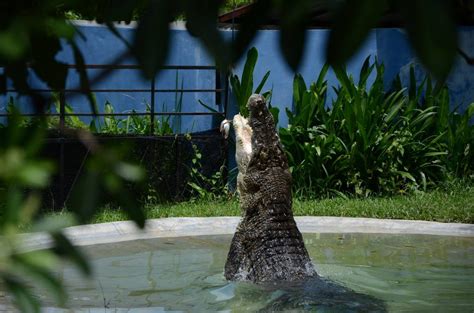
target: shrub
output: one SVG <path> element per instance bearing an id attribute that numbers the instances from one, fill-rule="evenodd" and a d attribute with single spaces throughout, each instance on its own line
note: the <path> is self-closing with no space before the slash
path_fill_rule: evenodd
<path id="1" fill-rule="evenodd" d="M 316 82 L 307 87 L 301 75 L 295 75 L 293 89 L 294 112 L 287 110 L 289 127 L 280 129 L 280 137 L 286 149 L 293 176 L 295 192 L 305 196 L 325 196 L 333 194 L 353 194 L 363 196 L 402 193 L 417 189 L 424 189 L 446 180 L 449 174 L 465 177 L 472 174 L 472 164 L 473 126 L 468 123 L 474 111 L 472 104 L 466 113 L 462 114 L 449 111 L 449 97 L 446 87 L 433 88 L 429 77 L 417 86 L 413 74 L 408 90 L 402 88 L 399 78 L 390 92 L 385 92 L 383 78 L 384 66 L 376 62 L 371 65 L 368 57 L 362 67 L 358 83 L 341 67 L 334 70 L 340 86 L 335 89 L 336 95 L 330 108 L 325 107 L 328 86 L 325 77 L 328 67 L 324 66 Z M 367 88 L 367 79 L 376 71 L 373 84 Z"/>

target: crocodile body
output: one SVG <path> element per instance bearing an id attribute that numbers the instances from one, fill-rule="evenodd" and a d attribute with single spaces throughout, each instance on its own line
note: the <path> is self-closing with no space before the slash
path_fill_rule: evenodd
<path id="1" fill-rule="evenodd" d="M 298 229 L 292 214 L 291 174 L 288 167 L 287 159 L 275 128 L 274 120 L 268 109 L 264 98 L 259 95 L 251 95 L 248 104 L 250 115 L 248 121 L 240 115 L 234 116 L 233 124 L 236 135 L 236 157 L 239 170 L 237 185 L 243 217 L 233 238 L 225 267 L 225 277 L 229 280 L 246 280 L 255 282 L 272 281 L 296 281 L 305 279 L 316 275 L 301 234 Z"/>

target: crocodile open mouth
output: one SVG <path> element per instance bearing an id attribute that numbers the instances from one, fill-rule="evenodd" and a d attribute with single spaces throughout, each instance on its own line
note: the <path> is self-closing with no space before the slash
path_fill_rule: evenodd
<path id="1" fill-rule="evenodd" d="M 251 143 L 252 135 L 252 129 L 249 124 L 247 119 L 239 114 L 236 114 L 233 119 L 233 125 L 235 133 L 236 147 L 236 160 L 238 167 L 240 173 L 245 173 L 251 157 L 252 151 L 252 141 Z"/>

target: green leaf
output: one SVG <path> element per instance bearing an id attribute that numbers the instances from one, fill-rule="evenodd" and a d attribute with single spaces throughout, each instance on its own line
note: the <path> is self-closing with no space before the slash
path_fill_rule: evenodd
<path id="1" fill-rule="evenodd" d="M 144 228 L 146 219 L 146 217 L 138 201 L 126 190 L 123 189 L 118 192 L 114 194 L 116 199 L 117 199 L 120 206 L 125 211 L 129 218 L 135 222 L 138 227 Z"/>
<path id="2" fill-rule="evenodd" d="M 32 44 L 33 58 L 32 68 L 41 80 L 47 83 L 49 87 L 55 90 L 61 90 L 65 88 L 66 79 L 68 72 L 68 68 L 66 64 L 56 60 L 56 56 L 62 49 L 62 47 L 59 38 L 51 36 L 34 36 L 31 41 Z"/>
<path id="3" fill-rule="evenodd" d="M 362 90 L 363 89 L 365 89 L 366 84 L 367 80 L 371 74 L 375 66 L 375 63 L 371 65 L 370 64 L 370 56 L 368 56 L 365 60 L 361 69 L 359 77 L 359 84 L 358 88 Z"/>
<path id="4" fill-rule="evenodd" d="M 317 89 L 321 89 L 325 83 L 326 82 L 325 79 L 327 72 L 329 69 L 330 65 L 327 63 L 325 63 L 319 74 L 317 79 L 316 84 Z"/>
<path id="5" fill-rule="evenodd" d="M 321 147 L 319 146 L 314 147 L 316 148 L 316 152 L 318 156 L 321 156 Z"/>
<path id="6" fill-rule="evenodd" d="M 448 152 L 446 151 L 440 151 L 436 152 L 430 152 L 423 154 L 428 157 L 437 156 L 444 155 L 448 155 Z"/>
<path id="7" fill-rule="evenodd" d="M 453 10 L 451 1 L 439 0 L 419 0 L 415 1 L 407 0 L 401 0 L 396 2 L 399 6 L 404 18 L 406 22 L 406 28 L 411 42 L 420 60 L 426 67 L 431 72 L 440 80 L 444 80 L 450 71 L 454 61 L 457 51 L 457 36 Z"/>
<path id="8" fill-rule="evenodd" d="M 264 24 L 271 11 L 267 9 L 273 6 L 272 0 L 260 0 L 255 2 L 254 2 L 247 13 L 243 15 L 242 21 L 239 26 L 239 31 L 237 32 L 234 40 L 232 40 L 231 49 L 232 56 L 231 57 L 231 61 L 235 64 L 238 60 L 245 52 L 258 31 L 260 25 Z"/>
<path id="9" fill-rule="evenodd" d="M 52 268 L 58 260 L 54 258 L 52 254 L 43 251 L 39 253 L 36 252 L 23 254 L 18 254 L 13 256 L 14 266 L 17 272 L 22 272 L 37 283 L 50 291 L 51 295 L 55 297 L 55 301 L 62 307 L 65 303 L 67 295 L 65 290 L 57 278 L 51 272 Z"/>
<path id="10" fill-rule="evenodd" d="M 54 242 L 54 248 L 51 250 L 58 255 L 71 261 L 81 270 L 84 275 L 91 275 L 92 271 L 90 266 L 87 261 L 87 260 L 82 253 L 77 247 L 73 246 L 69 239 L 61 232 L 56 232 L 51 234 Z"/>
<path id="11" fill-rule="evenodd" d="M 326 60 L 333 66 L 344 65 L 346 62 L 356 51 L 362 44 L 367 36 L 371 28 L 375 27 L 380 17 L 387 5 L 385 0 L 348 0 L 341 3 L 340 9 L 336 12 L 334 25 L 330 33 L 326 50 Z"/>
<path id="12" fill-rule="evenodd" d="M 131 182 L 136 182 L 140 181 L 145 178 L 145 173 L 142 167 L 128 163 L 123 162 L 119 162 L 116 166 L 115 169 L 117 174 L 124 179 Z"/>
<path id="13" fill-rule="evenodd" d="M 22 282 L 10 275 L 3 275 L 2 277 L 5 282 L 6 287 L 10 293 L 14 296 L 15 304 L 20 310 L 21 312 L 26 313 L 40 313 L 40 304 L 36 297 L 34 297 L 27 286 Z"/>
<path id="14" fill-rule="evenodd" d="M 75 28 L 74 27 L 70 22 L 60 18 L 46 18 L 44 22 L 45 22 L 45 25 L 49 32 L 54 33 L 57 37 L 61 37 L 68 40 L 72 40 L 76 32 Z"/>
<path id="15" fill-rule="evenodd" d="M 231 63 L 230 61 L 231 55 L 229 49 L 229 44 L 224 40 L 223 35 L 219 32 L 216 18 L 218 15 L 221 0 L 201 0 L 199 1 L 184 1 L 182 2 L 186 16 L 186 26 L 191 35 L 198 37 L 208 52 L 214 59 L 217 66 L 223 69 L 228 67 Z M 176 1 L 168 1 L 172 3 Z"/>
<path id="16" fill-rule="evenodd" d="M 60 230 L 64 228 L 72 226 L 76 224 L 76 221 L 73 215 L 69 213 L 64 213 L 59 216 L 55 216 L 57 215 L 43 217 L 38 221 L 36 222 L 31 230 L 33 232 L 55 232 Z"/>
<path id="17" fill-rule="evenodd" d="M 270 107 L 269 110 L 270 114 L 271 113 L 274 120 L 276 126 L 278 125 L 279 119 L 279 110 L 280 112 L 279 108 L 275 107 Z"/>
<path id="18" fill-rule="evenodd" d="M 144 74 L 147 79 L 152 79 L 165 62 L 168 55 L 169 39 L 169 24 L 173 19 L 177 12 L 176 1 L 158 0 L 156 1 L 150 1 L 148 7 L 140 20 L 136 31 L 133 45 L 135 54 Z"/>
<path id="19" fill-rule="evenodd" d="M 391 106 L 390 110 L 386 116 L 385 115 L 384 121 L 387 122 L 391 121 L 398 113 L 404 104 L 404 101 L 398 101 L 397 103 Z M 396 94 L 394 94 L 394 98 L 396 99 L 402 94 L 404 90 L 403 89 Z M 397 95 L 398 93 L 398 97 Z"/>
<path id="20" fill-rule="evenodd" d="M 395 172 L 403 177 L 408 179 L 414 182 L 416 182 L 416 180 L 410 173 L 403 171 L 395 171 Z"/>
<path id="21" fill-rule="evenodd" d="M 340 84 L 343 89 L 348 92 L 350 97 L 355 97 L 357 93 L 356 88 L 354 84 L 349 77 L 346 71 L 346 70 L 345 66 L 337 66 L 333 68 L 333 69 Z"/>
<path id="22" fill-rule="evenodd" d="M 240 102 L 239 105 L 241 107 L 246 105 L 248 100 L 252 93 L 253 89 L 253 76 L 254 70 L 258 57 L 258 52 L 256 48 L 252 47 L 248 52 L 246 62 L 243 71 L 241 81 L 241 85 L 242 89 Z"/>
<path id="23" fill-rule="evenodd" d="M 76 66 L 76 70 L 79 75 L 80 81 L 80 85 L 81 89 L 86 95 L 92 112 L 95 114 L 97 113 L 97 104 L 95 96 L 91 93 L 89 80 L 83 55 L 76 43 L 73 41 L 68 41 L 73 51 L 73 54 Z"/>
<path id="24" fill-rule="evenodd" d="M 17 176 L 20 181 L 27 186 L 39 188 L 37 187 L 44 187 L 48 184 L 53 167 L 52 163 L 48 162 L 36 161 L 38 162 L 26 162 L 18 169 Z"/>
<path id="25" fill-rule="evenodd" d="M 298 73 L 298 74 L 295 75 L 293 82 L 293 100 L 295 108 L 295 113 L 298 114 L 302 109 L 302 105 L 301 105 L 303 98 L 304 93 L 306 92 L 307 88 L 306 84 L 302 75 Z"/>
<path id="26" fill-rule="evenodd" d="M 100 196 L 103 191 L 100 187 L 100 176 L 98 172 L 93 170 L 89 170 L 80 176 L 78 183 L 74 187 L 72 191 L 71 197 L 67 203 L 67 205 L 78 217 L 80 222 L 87 223 L 93 215 L 98 207 L 100 202 Z"/>
<path id="27" fill-rule="evenodd" d="M 293 71 L 297 70 L 303 55 L 306 35 L 306 28 L 311 10 L 311 1 L 307 0 L 296 0 L 294 1 L 284 1 L 280 2 L 281 29 L 280 32 L 280 48 L 286 61 Z"/>
<path id="28" fill-rule="evenodd" d="M 205 108 L 209 110 L 210 112 L 219 113 L 219 111 L 211 107 L 203 102 L 202 100 L 198 99 L 198 103 L 204 107 Z"/>
<path id="29" fill-rule="evenodd" d="M 9 28 L 0 30 L 0 58 L 3 58 L 7 60 L 17 60 L 21 58 L 26 52 L 30 46 L 29 41 L 29 36 L 24 26 L 21 22 L 17 22 L 12 24 Z"/>
<path id="30" fill-rule="evenodd" d="M 270 71 L 267 71 L 262 79 L 260 83 L 255 90 L 254 93 L 259 94 L 261 93 L 261 91 L 263 88 L 270 74 Z"/>

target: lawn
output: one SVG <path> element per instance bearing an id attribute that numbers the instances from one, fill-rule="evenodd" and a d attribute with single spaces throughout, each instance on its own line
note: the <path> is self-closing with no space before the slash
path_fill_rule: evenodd
<path id="1" fill-rule="evenodd" d="M 474 223 L 474 185 L 455 185 L 448 188 L 425 192 L 418 192 L 408 195 L 402 195 L 390 197 L 372 198 L 334 198 L 318 200 L 304 200 L 294 199 L 293 208 L 295 216 L 326 216 L 361 217 L 391 219 L 422 220 L 444 222 Z M 237 198 L 229 200 L 197 200 L 178 203 L 162 204 L 145 206 L 145 211 L 148 218 L 183 217 L 240 216 L 240 211 Z M 126 216 L 120 209 L 105 208 L 96 215 L 93 222 L 97 223 L 126 220 Z"/>

